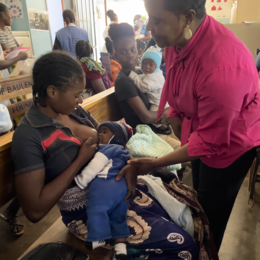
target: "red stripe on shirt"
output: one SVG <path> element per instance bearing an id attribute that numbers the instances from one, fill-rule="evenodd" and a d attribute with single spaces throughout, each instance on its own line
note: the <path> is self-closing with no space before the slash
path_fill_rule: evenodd
<path id="1" fill-rule="evenodd" d="M 71 141 L 76 143 L 80 145 L 82 145 L 81 144 L 80 140 L 74 137 L 70 137 L 65 134 L 65 133 L 60 130 L 57 130 L 52 134 L 45 140 L 41 142 L 42 146 L 44 151 L 55 142 L 56 139 L 58 139 L 66 141 Z"/>

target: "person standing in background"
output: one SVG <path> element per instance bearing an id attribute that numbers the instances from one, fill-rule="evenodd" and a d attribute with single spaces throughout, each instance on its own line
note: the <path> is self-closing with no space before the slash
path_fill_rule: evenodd
<path id="1" fill-rule="evenodd" d="M 12 51 L 17 48 L 20 46 L 14 37 L 9 27 L 10 27 L 12 23 L 12 19 L 10 15 L 9 11 L 6 5 L 0 3 L 0 43 L 4 51 L 8 50 Z"/>
<path id="2" fill-rule="evenodd" d="M 143 26 L 142 31 L 146 32 L 144 34 L 145 36 L 139 39 L 142 41 L 146 43 L 151 39 L 151 34 L 150 32 L 146 30 L 146 23 L 144 23 Z M 140 20 L 142 16 L 139 14 L 135 16 L 134 19 L 134 25 Z M 138 31 L 139 27 L 138 29 L 138 26 L 135 26 L 135 31 Z"/>
<path id="3" fill-rule="evenodd" d="M 110 23 L 105 29 L 103 33 L 103 37 L 105 41 L 106 41 L 106 38 L 109 37 L 108 30 L 109 32 L 110 24 L 117 23 L 118 23 L 118 17 L 116 13 L 112 10 L 108 10 L 107 13 L 106 13 L 109 18 L 111 22 Z M 103 52 L 105 53 L 109 52 L 108 51 L 106 47 L 106 43 L 105 44 L 103 48 Z"/>
<path id="4" fill-rule="evenodd" d="M 55 42 L 53 48 L 53 50 L 63 50 L 69 52 L 75 59 L 76 57 L 76 46 L 77 42 L 81 40 L 88 41 L 88 33 L 83 29 L 76 26 L 76 22 L 75 15 L 73 11 L 69 9 L 63 11 L 63 19 L 67 26 L 63 28 L 56 33 L 56 37 Z"/>
<path id="5" fill-rule="evenodd" d="M 121 69 L 121 65 L 116 61 L 114 56 L 115 52 L 113 43 L 108 36 L 105 40 L 106 40 L 106 47 L 110 56 L 110 60 L 111 74 L 108 74 L 109 80 L 110 78 L 111 83 L 115 83 L 114 82 L 117 76 Z"/>

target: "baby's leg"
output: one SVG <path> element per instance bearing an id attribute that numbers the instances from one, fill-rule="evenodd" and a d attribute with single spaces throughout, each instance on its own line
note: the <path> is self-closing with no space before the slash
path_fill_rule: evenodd
<path id="1" fill-rule="evenodd" d="M 124 197 L 122 197 L 122 199 L 120 203 L 114 209 L 109 216 L 112 235 L 112 236 L 115 240 L 115 247 L 116 259 L 124 260 L 125 259 L 129 259 L 126 257 L 127 253 L 126 246 L 127 238 L 130 234 L 129 229 L 127 225 L 127 221 L 126 216 L 128 208 L 129 202 L 130 201 L 124 201 Z M 123 181 L 125 181 L 124 178 Z"/>

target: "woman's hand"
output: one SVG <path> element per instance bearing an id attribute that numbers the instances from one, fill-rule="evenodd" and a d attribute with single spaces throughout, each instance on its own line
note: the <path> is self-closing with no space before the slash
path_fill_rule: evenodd
<path id="1" fill-rule="evenodd" d="M 156 168 L 155 161 L 156 159 L 147 158 L 143 158 L 143 159 L 134 160 L 130 160 L 128 161 L 128 165 L 136 166 L 137 167 L 138 175 L 145 175 L 150 173 L 152 169 Z"/>
<path id="2" fill-rule="evenodd" d="M 181 136 L 182 120 L 178 117 L 171 117 L 173 118 L 168 118 L 168 120 L 173 130 L 175 135 L 181 140 Z"/>
<path id="3" fill-rule="evenodd" d="M 28 58 L 28 54 L 24 52 L 20 52 L 17 57 L 19 60 L 26 60 Z"/>
<path id="4" fill-rule="evenodd" d="M 118 181 L 124 177 L 125 177 L 127 186 L 127 193 L 125 199 L 125 201 L 130 200 L 129 204 L 131 205 L 132 202 L 135 197 L 135 192 L 137 181 L 138 172 L 136 166 L 128 165 L 126 165 L 119 173 L 116 179 Z"/>
<path id="5" fill-rule="evenodd" d="M 167 124 L 168 122 L 168 118 L 169 108 L 168 108 L 164 110 L 161 115 L 158 119 L 156 119 L 155 123 L 158 124 Z"/>
<path id="6" fill-rule="evenodd" d="M 77 160 L 79 161 L 82 166 L 88 162 L 94 155 L 96 151 L 98 143 L 94 143 L 94 139 L 91 137 L 90 137 L 82 144 L 78 154 Z"/>

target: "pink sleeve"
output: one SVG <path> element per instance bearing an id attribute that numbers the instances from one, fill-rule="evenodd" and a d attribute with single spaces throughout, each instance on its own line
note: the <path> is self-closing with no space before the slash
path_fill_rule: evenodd
<path id="1" fill-rule="evenodd" d="M 196 81 L 195 92 L 198 102 L 198 113 L 199 125 L 196 131 L 191 134 L 188 143 L 188 152 L 189 156 L 209 156 L 216 154 L 218 155 L 226 151 L 230 145 L 230 136 L 233 128 L 237 122 L 244 101 L 249 94 L 250 88 L 255 84 L 252 84 L 252 73 L 249 71 L 235 66 L 233 67 L 218 67 L 209 73 L 201 72 Z"/>
<path id="2" fill-rule="evenodd" d="M 175 109 L 170 106 L 169 109 L 168 118 L 177 117 L 181 118 L 181 115 L 177 112 L 174 110 Z"/>

